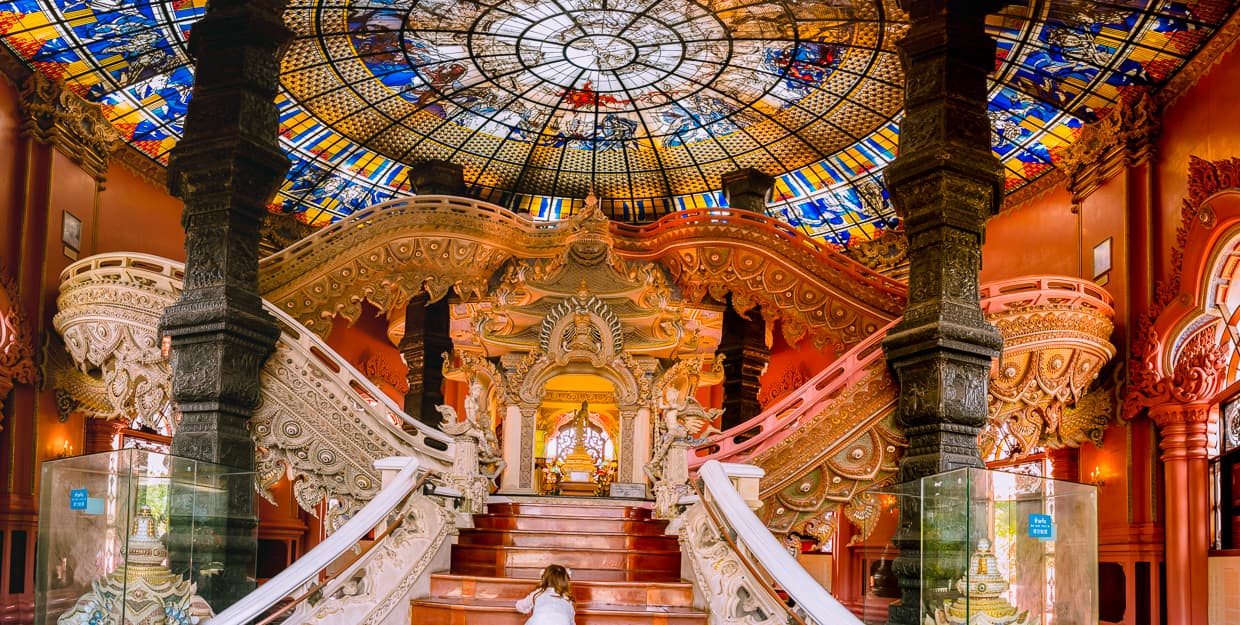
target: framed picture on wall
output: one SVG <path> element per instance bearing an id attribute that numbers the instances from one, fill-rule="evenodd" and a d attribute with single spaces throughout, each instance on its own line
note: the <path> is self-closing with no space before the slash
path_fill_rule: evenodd
<path id="1" fill-rule="evenodd" d="M 82 226 L 81 220 L 71 213 L 67 211 L 62 211 L 62 240 L 65 255 L 72 259 L 76 259 L 81 248 Z"/>

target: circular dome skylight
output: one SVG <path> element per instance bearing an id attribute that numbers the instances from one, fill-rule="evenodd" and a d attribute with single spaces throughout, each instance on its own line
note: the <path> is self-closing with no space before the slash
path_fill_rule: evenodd
<path id="1" fill-rule="evenodd" d="M 877 6 L 860 12 L 843 0 L 818 0 L 703 3 L 685 0 L 590 0 L 457 2 L 432 0 L 289 9 L 294 29 L 307 35 L 296 42 L 284 62 L 286 88 L 312 115 L 329 121 L 352 141 L 403 163 L 440 158 L 465 165 L 467 181 L 508 195 L 583 197 L 592 189 L 605 200 L 651 201 L 718 190 L 721 174 L 751 166 L 777 175 L 823 159 L 887 123 L 900 107 L 898 60 Z"/>
<path id="2" fill-rule="evenodd" d="M 279 106 L 282 144 L 294 163 L 272 207 L 314 224 L 327 223 L 370 205 L 410 193 L 408 169 L 429 158 L 459 162 L 474 195 L 547 220 L 569 215 L 592 187 L 615 220 L 648 221 L 677 210 L 720 205 L 719 175 L 749 166 L 777 176 L 768 212 L 816 238 L 843 246 L 897 224 L 880 173 L 896 154 L 903 83 L 895 46 L 907 25 L 893 0 L 293 0 L 284 16 L 297 36 L 284 60 Z M 1057 153 L 1075 140 L 1083 124 L 1105 115 L 1122 100 L 1164 85 L 1231 15 L 1237 0 L 1128 0 L 1108 3 L 1077 0 L 1031 0 L 990 17 L 987 29 L 999 42 L 990 95 L 992 147 L 1005 166 L 1008 191 L 1017 190 L 1053 168 Z M 185 43 L 189 30 L 205 9 L 206 0 L 0 0 L 0 39 L 32 69 L 63 80 L 77 94 L 98 102 L 131 145 L 162 163 L 178 138 L 194 78 Z"/>

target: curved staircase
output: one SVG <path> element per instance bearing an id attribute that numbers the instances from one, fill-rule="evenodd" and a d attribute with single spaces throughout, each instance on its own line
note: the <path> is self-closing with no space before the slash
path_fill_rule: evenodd
<path id="1" fill-rule="evenodd" d="M 430 596 L 412 601 L 411 622 L 421 625 L 521 625 L 527 617 L 515 611 L 514 603 L 534 589 L 543 567 L 554 562 L 571 568 L 578 625 L 697 625 L 707 623 L 706 611 L 694 607 L 692 584 L 681 580 L 681 555 L 677 536 L 665 534 L 667 521 L 651 519 L 651 509 L 602 500 L 530 500 L 488 504 L 487 514 L 474 515 L 474 528 L 461 529 L 458 543 L 452 547 L 451 572 L 431 575 Z"/>

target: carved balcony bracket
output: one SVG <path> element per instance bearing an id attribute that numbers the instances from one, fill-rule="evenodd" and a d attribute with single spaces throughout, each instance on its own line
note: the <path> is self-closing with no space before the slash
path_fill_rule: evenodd
<path id="1" fill-rule="evenodd" d="M 67 87 L 63 81 L 50 79 L 37 71 L 27 76 L 20 89 L 20 105 L 21 127 L 23 135 L 43 143 L 52 145 L 81 166 L 89 174 L 101 182 L 105 180 L 111 154 L 117 147 L 121 135 L 110 123 L 99 104 L 89 102 Z"/>
<path id="2" fill-rule="evenodd" d="M 1078 139 L 1059 153 L 1055 165 L 1068 176 L 1068 187 L 1076 203 L 1081 202 L 1099 187 L 1126 167 L 1130 167 L 1147 161 L 1155 150 L 1156 141 L 1161 129 L 1161 115 L 1159 101 L 1148 91 L 1142 91 L 1138 97 L 1122 99 L 1118 107 L 1105 117 L 1084 127 Z"/>
<path id="3" fill-rule="evenodd" d="M 1005 350 L 992 371 L 989 393 L 989 423 L 979 438 L 983 459 L 996 457 L 996 447 L 1004 446 L 1003 455 L 1029 453 L 1040 447 L 1056 448 L 1079 445 L 1082 440 L 1099 440 L 1108 421 L 1085 418 L 1077 411 L 1070 420 L 1065 412 L 1081 399 L 1116 352 L 1109 340 L 1113 327 L 1109 305 L 1104 312 L 1089 304 L 1077 306 L 1048 303 L 1024 307 L 1014 307 L 989 314 L 987 319 L 1000 330 L 1005 342 Z"/>

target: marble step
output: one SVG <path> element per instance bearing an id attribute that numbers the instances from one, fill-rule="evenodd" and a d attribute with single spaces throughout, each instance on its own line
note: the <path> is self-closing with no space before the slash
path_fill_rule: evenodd
<path id="1" fill-rule="evenodd" d="M 667 583 L 680 581 L 679 566 L 674 572 L 663 569 L 594 569 L 582 567 L 571 567 L 573 581 L 638 582 L 649 583 Z M 452 565 L 452 573 L 461 575 L 489 577 L 500 577 L 524 580 L 538 580 L 545 566 L 522 567 L 464 563 Z"/>
<path id="2" fill-rule="evenodd" d="M 585 536 L 550 530 L 483 529 L 461 529 L 457 544 L 466 545 L 475 545 L 542 548 L 547 547 L 579 547 L 584 541 L 593 549 L 604 549 L 673 551 L 679 548 L 678 537 L 674 535 L 652 535 L 621 533 L 591 532 Z"/>
<path id="3" fill-rule="evenodd" d="M 621 504 L 601 504 L 581 503 L 582 499 L 570 498 L 559 500 L 551 500 L 499 502 L 489 503 L 487 507 L 487 513 L 512 516 L 525 515 L 546 517 L 555 516 L 628 519 L 635 520 L 650 520 L 652 512 L 650 508 Z"/>
<path id="4" fill-rule="evenodd" d="M 693 590 L 689 582 L 654 583 L 636 582 L 605 582 L 574 579 L 572 589 L 579 609 L 597 604 L 608 606 L 621 605 L 644 609 L 659 608 L 692 608 Z M 525 596 L 536 587 L 536 582 L 528 579 L 494 578 L 444 574 L 432 574 L 430 591 L 431 596 L 440 599 L 451 599 L 465 604 L 476 600 L 515 601 Z"/>
<path id="5" fill-rule="evenodd" d="M 625 569 L 652 571 L 662 571 L 678 574 L 680 570 L 681 556 L 679 550 L 651 550 L 603 549 L 591 547 L 591 536 L 582 536 L 579 547 L 514 547 L 483 545 L 453 545 L 451 555 L 452 571 L 459 573 L 458 566 L 491 566 L 497 568 L 541 568 L 551 564 L 559 564 L 574 569 L 589 569 L 602 570 Z M 501 578 L 506 575 L 494 575 Z"/>
<path id="6" fill-rule="evenodd" d="M 420 625 L 523 625 L 528 617 L 515 611 L 514 601 L 475 599 L 466 604 L 460 604 L 458 599 L 425 598 L 412 600 L 411 605 L 411 622 Z M 708 622 L 706 613 L 692 608 L 668 607 L 645 609 L 622 605 L 612 606 L 596 604 L 577 608 L 576 625 L 704 625 Z"/>
<path id="7" fill-rule="evenodd" d="M 588 516 L 543 516 L 488 514 L 474 516 L 475 527 L 479 529 L 495 529 L 549 531 L 573 534 L 590 534 L 595 533 L 643 535 L 652 536 L 663 535 L 668 521 L 660 520 L 642 520 Z"/>

